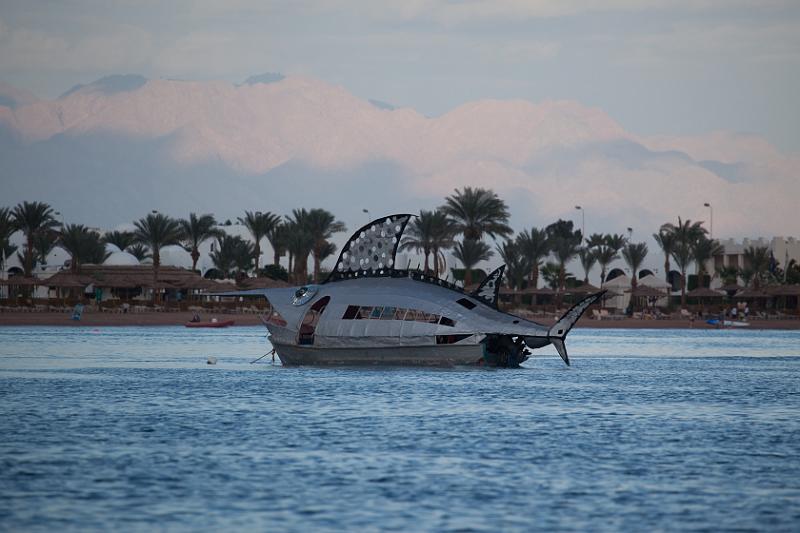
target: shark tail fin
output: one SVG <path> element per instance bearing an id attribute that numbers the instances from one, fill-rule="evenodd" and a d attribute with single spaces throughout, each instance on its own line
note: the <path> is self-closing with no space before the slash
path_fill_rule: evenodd
<path id="1" fill-rule="evenodd" d="M 548 338 L 566 364 L 570 365 L 565 343 L 566 336 L 588 307 L 600 299 L 607 292 L 603 290 L 588 296 L 584 298 L 570 308 L 548 331 Z"/>

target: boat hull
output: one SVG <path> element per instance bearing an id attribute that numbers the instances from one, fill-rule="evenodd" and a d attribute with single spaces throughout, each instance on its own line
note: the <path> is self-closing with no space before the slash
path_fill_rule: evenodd
<path id="1" fill-rule="evenodd" d="M 334 348 L 310 347 L 273 343 L 274 348 L 283 365 L 288 366 L 432 366 L 446 367 L 479 364 L 483 357 L 483 345 L 448 345 Z"/>
<path id="2" fill-rule="evenodd" d="M 233 320 L 224 320 L 226 321 L 208 322 L 189 322 L 185 323 L 185 327 L 190 328 L 223 328 L 234 325 L 235 321 Z"/>

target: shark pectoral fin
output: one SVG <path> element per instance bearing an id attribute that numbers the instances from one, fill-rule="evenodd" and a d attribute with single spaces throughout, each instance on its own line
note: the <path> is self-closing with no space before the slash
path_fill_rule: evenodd
<path id="1" fill-rule="evenodd" d="M 570 364 L 568 355 L 564 340 L 559 338 L 550 338 L 550 341 L 556 349 L 558 353 L 567 366 L 570 366 Z"/>

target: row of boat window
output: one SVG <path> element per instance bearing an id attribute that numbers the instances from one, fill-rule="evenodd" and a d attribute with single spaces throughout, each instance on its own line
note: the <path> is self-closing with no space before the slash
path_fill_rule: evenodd
<path id="1" fill-rule="evenodd" d="M 369 319 L 376 320 L 397 320 L 423 322 L 442 325 L 451 327 L 455 326 L 455 321 L 447 317 L 418 310 L 397 307 L 381 306 L 359 306 L 349 305 L 345 311 L 342 319 L 349 320 Z"/>

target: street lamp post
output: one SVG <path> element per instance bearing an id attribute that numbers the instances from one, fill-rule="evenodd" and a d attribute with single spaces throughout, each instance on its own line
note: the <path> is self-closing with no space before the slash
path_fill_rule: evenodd
<path id="1" fill-rule="evenodd" d="M 585 227 L 585 211 L 582 207 L 582 206 L 577 205 L 576 204 L 575 209 L 581 211 L 582 221 L 582 238 L 586 240 Z"/>
<path id="2" fill-rule="evenodd" d="M 704 206 L 709 208 L 710 214 L 710 238 L 713 239 L 713 209 L 712 205 L 708 202 L 704 203 Z"/>
<path id="3" fill-rule="evenodd" d="M 364 208 L 363 210 L 362 208 L 362 212 L 366 214 L 368 219 L 368 224 L 371 220 L 370 212 L 368 209 Z"/>
<path id="4" fill-rule="evenodd" d="M 627 230 L 629 236 L 628 239 L 629 242 L 632 242 L 633 227 L 628 227 Z"/>

